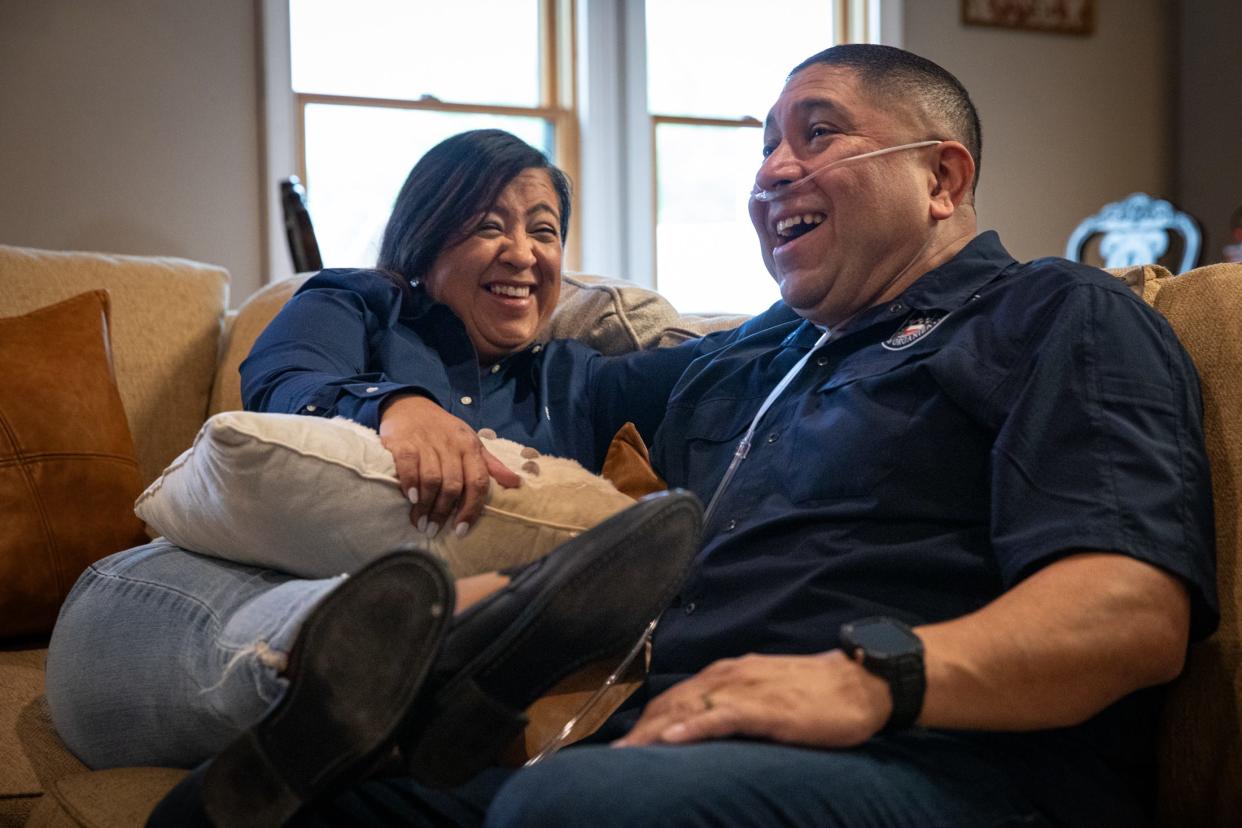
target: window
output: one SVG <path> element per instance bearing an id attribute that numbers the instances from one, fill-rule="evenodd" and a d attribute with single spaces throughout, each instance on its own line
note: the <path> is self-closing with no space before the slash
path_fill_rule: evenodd
<path id="1" fill-rule="evenodd" d="M 574 179 L 577 199 L 566 266 L 657 286 L 680 310 L 757 312 L 779 297 L 762 264 L 747 214 L 747 197 L 760 159 L 761 121 L 793 64 L 849 34 L 850 40 L 876 39 L 880 0 L 486 0 L 445 4 L 419 0 L 264 0 L 268 106 L 268 165 L 277 178 L 295 171 L 303 177 L 320 247 L 327 266 L 365 266 L 375 262 L 380 235 L 395 196 L 414 161 L 434 143 L 460 130 L 493 126 L 509 130 L 548 153 Z M 288 272 L 287 255 L 280 233 L 269 233 L 273 273 Z M 289 111 L 280 110 L 282 89 Z"/>
<path id="2" fill-rule="evenodd" d="M 552 0 L 481 0 L 448 4 L 402 0 L 289 0 L 290 66 L 301 172 L 322 255 L 327 266 L 354 266 L 374 263 L 390 208 L 414 161 L 440 140 L 463 130 L 492 127 L 506 129 L 549 154 L 572 175 L 573 104 L 559 87 L 558 43 L 562 38 L 557 14 L 570 5 Z"/>
<path id="3" fill-rule="evenodd" d="M 748 196 L 760 158 L 762 123 L 789 70 L 801 60 L 839 40 L 835 4 L 821 0 L 678 0 L 645 0 L 647 107 L 652 124 L 655 191 L 654 285 L 678 308 L 755 312 L 779 299 L 779 292 L 763 266 L 748 215 Z"/>

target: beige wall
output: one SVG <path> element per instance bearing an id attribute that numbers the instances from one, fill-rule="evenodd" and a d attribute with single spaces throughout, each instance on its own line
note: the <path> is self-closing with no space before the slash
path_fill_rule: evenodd
<path id="1" fill-rule="evenodd" d="M 263 269 L 257 34 L 254 0 L 106 0 L 0 0 L 0 242 L 50 248 L 175 255 L 224 265 L 233 275 L 232 303 L 237 304 L 261 284 Z M 1060 253 L 1073 225 L 1105 203 L 1139 190 L 1185 201 L 1212 234 L 1209 255 L 1218 253 L 1231 209 L 1242 201 L 1238 49 L 1235 42 L 1242 5 L 1233 0 L 1195 0 L 1178 6 L 1165 0 L 1097 0 L 1097 32 L 1087 38 L 962 27 L 959 0 L 905 0 L 903 34 L 906 47 L 936 60 L 957 73 L 972 92 L 984 118 L 985 150 L 979 201 L 981 226 L 996 228 L 1019 258 Z M 1176 97 L 1174 48 L 1179 41 L 1186 56 L 1180 97 Z M 1182 23 L 1180 41 L 1165 15 Z"/>
<path id="2" fill-rule="evenodd" d="M 1019 259 L 1061 254 L 1074 225 L 1106 204 L 1138 190 L 1168 198 L 1173 196 L 1170 131 L 1173 63 L 1167 17 L 1168 0 L 1096 0 L 1096 31 L 1089 38 L 963 26 L 960 22 L 960 0 L 906 0 L 904 7 L 904 46 L 949 68 L 969 90 L 982 116 L 984 143 L 978 206 L 981 227 L 998 229 L 1011 252 Z"/>
<path id="3" fill-rule="evenodd" d="M 232 273 L 234 305 L 261 283 L 260 143 L 255 11 L 251 0 L 33 0 L 0 0 L 0 242 L 27 246 L 180 256 L 221 265 Z"/>
<path id="4" fill-rule="evenodd" d="M 1229 243 L 1230 217 L 1242 204 L 1242 43 L 1242 3 L 1237 0 L 1180 0 L 1178 44 L 1181 67 L 1176 108 L 1176 190 L 1179 205 L 1201 221 L 1205 246 L 1202 262 L 1222 261 L 1222 245 Z"/>

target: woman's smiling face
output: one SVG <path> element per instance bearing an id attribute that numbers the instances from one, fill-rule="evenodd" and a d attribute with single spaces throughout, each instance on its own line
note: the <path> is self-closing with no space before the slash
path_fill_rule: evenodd
<path id="1" fill-rule="evenodd" d="M 546 169 L 528 168 L 513 179 L 484 213 L 476 219 L 464 240 L 440 252 L 423 280 L 431 298 L 449 307 L 462 321 L 482 363 L 489 364 L 529 346 L 545 327 L 559 299 L 563 241 L 560 234 L 561 210 L 558 196 Z"/>

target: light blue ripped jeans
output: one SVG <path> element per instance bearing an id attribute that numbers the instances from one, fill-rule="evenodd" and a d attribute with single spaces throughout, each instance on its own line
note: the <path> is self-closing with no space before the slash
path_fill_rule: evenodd
<path id="1" fill-rule="evenodd" d="M 85 570 L 63 605 L 48 649 L 46 693 L 53 722 L 69 749 L 92 769 L 134 765 L 193 767 L 221 750 L 233 737 L 260 718 L 288 684 L 280 675 L 304 617 L 343 579 L 306 580 L 194 554 L 162 540 L 109 556 Z"/>

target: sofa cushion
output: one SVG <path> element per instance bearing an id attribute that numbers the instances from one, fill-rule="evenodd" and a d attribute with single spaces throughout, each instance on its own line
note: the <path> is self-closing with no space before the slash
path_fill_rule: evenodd
<path id="1" fill-rule="evenodd" d="M 328 420 L 300 415 L 224 412 L 209 419 L 189 450 L 140 496 L 134 508 L 151 527 L 179 545 L 196 552 L 312 578 L 327 577 L 354 570 L 379 555 L 398 549 L 424 548 L 445 559 L 456 578 L 523 563 L 545 554 L 562 542 L 634 502 L 571 460 L 539 456 L 534 450 L 491 436 L 487 448 L 523 478 L 522 486 L 508 490 L 493 484 L 481 517 L 463 539 L 448 530 L 429 540 L 408 523 L 409 504 L 398 486 L 393 459 L 375 431 L 342 418 Z"/>
<path id="2" fill-rule="evenodd" d="M 228 326 L 228 331 L 214 377 L 209 407 L 210 414 L 242 410 L 239 369 L 258 336 L 294 293 L 312 274 L 300 274 L 270 283 L 251 295 L 240 307 Z"/>
<path id="3" fill-rule="evenodd" d="M 1233 825 L 1242 811 L 1242 652 L 1241 583 L 1238 572 L 1238 558 L 1242 553 L 1242 370 L 1242 340 L 1237 333 L 1242 322 L 1242 264 L 1212 265 L 1160 279 L 1153 304 L 1168 320 L 1194 362 L 1200 376 L 1204 411 L 1205 440 L 1211 469 L 1216 527 L 1217 580 L 1221 611 L 1220 627 L 1210 639 L 1191 647 L 1184 673 L 1170 689 L 1161 723 L 1159 801 L 1162 824 Z"/>
<path id="4" fill-rule="evenodd" d="M 130 828 L 144 824 L 154 807 L 188 772 L 184 770 L 149 767 L 134 767 L 88 772 L 62 777 L 49 786 L 48 793 L 35 809 L 27 826 L 32 828 Z"/>
<path id="5" fill-rule="evenodd" d="M 7 649 L 0 649 L 0 763 L 0 825 L 21 824 L 24 818 L 43 789 L 37 769 L 37 759 L 28 755 L 25 742 L 19 736 L 19 720 L 27 706 L 41 695 L 44 685 L 43 660 L 45 651 L 37 649 Z"/>
<path id="6" fill-rule="evenodd" d="M 0 245 L 0 316 L 22 314 L 91 289 L 108 289 L 112 304 L 112 342 L 117 384 L 135 442 L 143 485 L 153 480 L 168 463 L 188 446 L 206 416 L 208 398 L 216 364 L 220 324 L 227 300 L 228 273 L 221 268 L 178 259 L 53 252 Z"/>
<path id="7" fill-rule="evenodd" d="M 101 557 L 146 541 L 142 526 L 132 513 L 131 503 L 143 487 L 126 418 L 113 376 L 108 337 L 108 294 L 95 290 L 22 316 L 0 318 L 0 351 L 4 356 L 4 382 L 0 384 L 0 527 L 0 637 L 49 635 L 62 601 L 83 569 Z"/>

